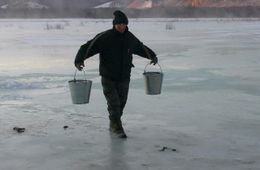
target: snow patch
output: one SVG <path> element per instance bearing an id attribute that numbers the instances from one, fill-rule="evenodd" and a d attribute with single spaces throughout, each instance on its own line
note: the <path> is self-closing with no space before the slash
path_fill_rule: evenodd
<path id="1" fill-rule="evenodd" d="M 111 2 L 107 2 L 103 4 L 99 5 L 93 8 L 118 8 L 122 7 L 121 3 L 120 3 L 116 1 L 109 1 Z"/>
<path id="2" fill-rule="evenodd" d="M 4 9 L 8 8 L 8 4 L 4 4 L 6 5 L 2 5 L 0 8 L 2 9 Z"/>
<path id="3" fill-rule="evenodd" d="M 0 89 L 10 90 L 23 89 L 33 89 L 38 88 L 40 87 L 27 82 L 22 82 L 15 80 L 2 80 L 4 81 L 0 81 Z"/>
<path id="4" fill-rule="evenodd" d="M 32 9 L 38 8 L 36 9 L 49 8 L 45 5 L 43 5 L 36 2 L 28 2 L 27 4 L 29 8 L 34 8 Z"/>

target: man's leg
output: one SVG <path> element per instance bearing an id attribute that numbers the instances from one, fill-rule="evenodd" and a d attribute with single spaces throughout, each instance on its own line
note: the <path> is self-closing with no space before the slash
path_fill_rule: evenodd
<path id="1" fill-rule="evenodd" d="M 109 113 L 109 118 L 113 119 L 113 120 L 120 116 L 120 101 L 119 96 L 117 90 L 116 82 L 106 78 L 102 77 L 101 82 L 102 82 L 103 92 L 104 95 L 106 99 L 107 103 L 107 109 Z"/>
<path id="2" fill-rule="evenodd" d="M 125 133 L 122 126 L 121 119 L 120 120 L 122 113 L 121 105 L 118 88 L 118 82 L 113 81 L 109 79 L 102 77 L 101 81 L 102 81 L 103 92 L 105 97 L 107 101 L 108 110 L 109 114 L 110 124 L 110 130 L 120 135 L 120 137 L 126 137 Z"/>
<path id="3" fill-rule="evenodd" d="M 126 104 L 128 96 L 129 87 L 130 79 L 126 79 L 121 81 L 118 83 L 118 91 L 120 103 L 120 117 L 122 116 L 124 108 Z"/>

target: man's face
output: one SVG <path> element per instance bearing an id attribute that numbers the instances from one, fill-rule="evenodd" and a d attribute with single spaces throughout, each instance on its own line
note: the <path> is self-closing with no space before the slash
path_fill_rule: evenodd
<path id="1" fill-rule="evenodd" d="M 127 26 L 126 24 L 115 24 L 115 28 L 118 32 L 123 33 L 124 33 L 125 30 Z"/>

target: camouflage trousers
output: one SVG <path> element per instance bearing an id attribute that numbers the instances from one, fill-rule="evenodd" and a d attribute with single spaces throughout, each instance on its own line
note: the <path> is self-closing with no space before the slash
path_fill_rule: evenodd
<path id="1" fill-rule="evenodd" d="M 120 119 L 123 113 L 124 108 L 127 101 L 128 94 L 129 88 L 130 79 L 127 79 L 118 81 L 114 81 L 104 77 L 102 77 L 101 80 L 102 85 L 103 89 L 103 92 L 107 102 L 107 109 L 109 113 L 109 117 L 111 121 L 117 120 Z"/>

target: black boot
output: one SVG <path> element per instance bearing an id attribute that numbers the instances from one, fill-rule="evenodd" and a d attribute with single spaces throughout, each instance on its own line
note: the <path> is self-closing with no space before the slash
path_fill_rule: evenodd
<path id="1" fill-rule="evenodd" d="M 127 136 L 124 131 L 121 120 L 122 119 L 118 118 L 116 119 L 110 119 L 110 126 L 109 128 L 110 132 L 114 133 L 114 135 L 115 133 L 117 137 L 122 138 L 127 138 Z"/>

